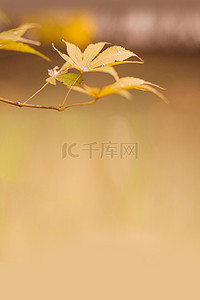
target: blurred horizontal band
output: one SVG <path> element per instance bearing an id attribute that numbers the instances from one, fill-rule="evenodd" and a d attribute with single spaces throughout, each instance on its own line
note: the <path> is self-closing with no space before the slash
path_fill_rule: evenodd
<path id="1" fill-rule="evenodd" d="M 70 11 L 66 9 L 61 10 L 58 8 L 54 10 L 46 10 L 29 14 L 21 11 L 17 26 L 21 23 L 34 22 L 41 24 L 41 28 L 36 38 L 45 44 L 50 46 L 52 42 L 58 43 L 61 42 L 62 38 L 77 45 L 83 49 L 92 41 L 105 41 L 120 45 L 132 49 L 142 51 L 188 52 L 196 52 L 200 51 L 200 5 L 194 6 L 187 6 L 181 5 L 173 7 L 171 6 L 167 7 L 161 6 L 160 8 L 153 7 L 137 6 L 133 9 L 133 3 L 129 8 L 112 10 L 103 8 L 99 11 L 95 10 L 92 12 L 86 9 L 81 11 L 75 9 Z M 0 31 L 5 29 L 6 26 L 1 20 L 0 25 Z"/>
<path id="2" fill-rule="evenodd" d="M 187 51 L 191 52 L 200 50 L 200 7 L 192 9 L 192 8 L 186 10 L 182 9 L 164 9 L 166 10 L 140 8 L 115 15 L 111 13 L 106 13 L 99 15 L 98 19 L 99 35 L 99 40 L 105 40 L 109 41 L 130 47 L 130 48 L 148 51 Z"/>

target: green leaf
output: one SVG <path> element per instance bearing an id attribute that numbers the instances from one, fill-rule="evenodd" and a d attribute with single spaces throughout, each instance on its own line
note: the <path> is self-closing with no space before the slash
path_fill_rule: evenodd
<path id="1" fill-rule="evenodd" d="M 64 85 L 71 86 L 73 85 L 76 80 L 75 86 L 76 85 L 80 85 L 82 81 L 83 81 L 81 77 L 79 78 L 77 77 L 81 76 L 74 73 L 68 73 L 66 74 L 62 74 L 57 76 L 56 79 L 57 80 L 63 83 Z"/>
<path id="2" fill-rule="evenodd" d="M 68 73 L 68 70 L 70 66 L 68 63 L 66 63 L 59 69 L 59 67 L 57 66 L 52 69 L 50 69 L 48 70 L 48 74 L 51 76 L 45 80 L 51 84 L 56 85 L 56 80 L 60 81 L 61 82 L 65 85 L 69 86 L 74 85 L 80 85 L 83 80 L 82 79 L 80 73 L 79 75 L 74 73 Z"/>
<path id="3" fill-rule="evenodd" d="M 6 41 L 0 40 L 0 50 L 6 50 L 22 52 L 27 53 L 34 54 L 39 56 L 48 61 L 50 61 L 50 59 L 38 51 L 29 46 L 22 43 L 10 41 Z"/>
<path id="4" fill-rule="evenodd" d="M 47 82 L 53 85 L 56 85 L 56 79 L 52 77 L 50 77 L 46 79 L 46 83 Z"/>

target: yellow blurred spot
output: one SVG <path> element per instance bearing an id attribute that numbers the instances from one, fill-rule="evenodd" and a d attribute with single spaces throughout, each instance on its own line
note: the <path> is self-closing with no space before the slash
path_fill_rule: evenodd
<path id="1" fill-rule="evenodd" d="M 76 11 L 69 13 L 58 11 L 54 12 L 50 11 L 48 12 L 44 12 L 38 15 L 27 15 L 23 21 L 24 22 L 33 22 L 41 24 L 41 29 L 37 32 L 39 32 L 39 36 L 37 37 L 42 43 L 49 44 L 53 42 L 60 43 L 62 39 L 75 44 L 81 48 L 83 48 L 92 41 L 97 32 L 97 28 L 93 16 L 87 13 L 83 12 Z"/>

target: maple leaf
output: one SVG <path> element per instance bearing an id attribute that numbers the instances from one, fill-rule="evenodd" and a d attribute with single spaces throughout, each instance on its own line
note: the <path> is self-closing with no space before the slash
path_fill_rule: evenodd
<path id="1" fill-rule="evenodd" d="M 168 103 L 168 101 L 164 95 L 155 88 L 162 89 L 164 89 L 163 88 L 157 85 L 139 78 L 129 77 L 123 77 L 118 80 L 113 84 L 106 86 L 101 89 L 97 88 L 92 88 L 85 85 L 81 87 L 74 87 L 74 90 L 78 91 L 98 99 L 111 94 L 119 94 L 129 99 L 130 99 L 131 94 L 126 92 L 129 92 L 126 90 L 135 89 L 136 89 L 144 91 L 149 91 L 155 94 L 159 97 L 165 102 Z"/>
<path id="2" fill-rule="evenodd" d="M 89 72 L 102 72 L 107 73 L 113 76 L 117 80 L 119 79 L 118 74 L 112 66 L 120 64 L 129 63 L 143 63 L 142 59 L 134 53 L 120 46 L 112 46 L 108 48 L 102 52 L 101 51 L 107 43 L 105 42 L 101 42 L 93 44 L 88 45 L 83 54 L 80 49 L 75 45 L 62 40 L 66 44 L 67 54 L 61 52 L 52 44 L 53 47 L 66 62 L 70 64 L 70 68 L 74 68 L 78 70 L 82 73 Z M 125 60 L 131 57 L 135 57 L 139 60 L 131 61 Z"/>
<path id="3" fill-rule="evenodd" d="M 50 61 L 50 59 L 49 58 L 38 51 L 29 46 L 23 43 L 27 43 L 35 45 L 40 45 L 40 42 L 31 40 L 23 37 L 27 30 L 34 28 L 39 26 L 36 24 L 23 24 L 17 28 L 6 31 L 0 33 L 0 50 L 8 50 L 22 52 L 34 54 L 39 56 L 45 59 L 46 60 Z"/>

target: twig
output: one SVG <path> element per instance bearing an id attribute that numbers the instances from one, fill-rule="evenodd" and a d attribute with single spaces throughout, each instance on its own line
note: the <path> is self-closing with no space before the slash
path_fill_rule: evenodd
<path id="1" fill-rule="evenodd" d="M 49 109 L 60 110 L 58 106 L 52 106 L 40 105 L 30 104 L 18 102 L 2 98 L 0 98 L 0 102 L 2 102 L 16 106 L 21 107 L 37 108 L 45 109 Z"/>
<path id="2" fill-rule="evenodd" d="M 35 96 L 46 87 L 49 83 L 47 81 L 44 85 L 31 96 L 23 103 L 25 104 Z"/>
<path id="3" fill-rule="evenodd" d="M 69 89 L 63 101 L 63 103 L 59 105 L 60 108 L 63 107 L 67 99 L 67 98 L 69 95 L 72 89 L 80 77 L 81 77 L 82 73 L 80 73 L 80 74 L 77 78 L 73 83 L 71 87 Z"/>
<path id="4" fill-rule="evenodd" d="M 71 107 L 85 105 L 89 105 L 95 103 L 98 99 L 99 98 L 95 98 L 94 100 L 88 102 L 78 103 L 73 104 L 66 106 L 62 108 L 60 108 L 60 111 L 62 111 L 66 109 Z"/>
<path id="5" fill-rule="evenodd" d="M 53 110 L 62 111 L 68 108 L 76 106 L 87 105 L 95 103 L 98 99 L 95 98 L 95 99 L 89 102 L 72 104 L 64 107 L 56 106 L 39 105 L 35 104 L 30 104 L 18 102 L 2 98 L 0 98 L 0 102 L 3 102 L 12 105 L 20 107 L 36 108 L 39 109 L 49 109 Z"/>

